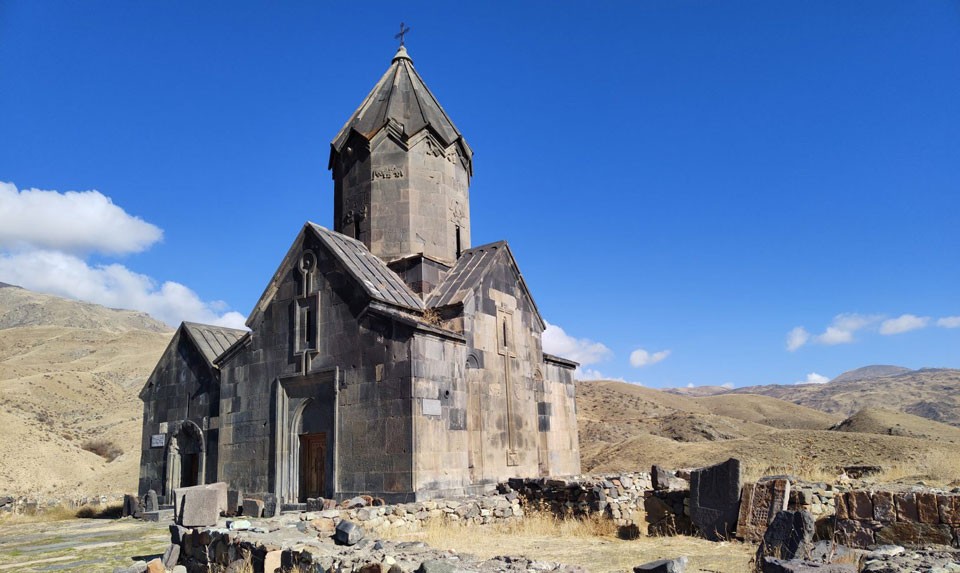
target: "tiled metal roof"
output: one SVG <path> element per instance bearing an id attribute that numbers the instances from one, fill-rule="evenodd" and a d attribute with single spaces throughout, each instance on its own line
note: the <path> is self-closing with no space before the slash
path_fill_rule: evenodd
<path id="1" fill-rule="evenodd" d="M 351 131 L 355 131 L 369 140 L 391 120 L 403 125 L 403 132 L 408 138 L 429 126 L 446 147 L 463 137 L 415 70 L 405 48 L 401 46 L 387 71 L 372 90 L 332 142 L 333 149 L 339 154 L 349 138 Z M 466 143 L 462 143 L 468 159 L 471 153 Z"/>
<path id="2" fill-rule="evenodd" d="M 196 346 L 210 365 L 228 348 L 247 333 L 246 329 L 242 330 L 196 323 L 184 322 L 183 327 L 194 342 Z"/>
<path id="3" fill-rule="evenodd" d="M 484 274 L 495 262 L 499 253 L 504 249 L 508 248 L 506 241 L 500 241 L 464 251 L 454 267 L 448 272 L 441 283 L 433 290 L 428 299 L 427 303 L 428 307 L 438 307 L 461 303 L 464 299 L 477 285 Z"/>
<path id="4" fill-rule="evenodd" d="M 380 259 L 369 252 L 364 244 L 354 239 L 312 223 L 307 223 L 333 255 L 337 257 L 357 282 L 361 284 L 371 298 L 387 304 L 421 311 L 425 309 L 424 302 Z"/>

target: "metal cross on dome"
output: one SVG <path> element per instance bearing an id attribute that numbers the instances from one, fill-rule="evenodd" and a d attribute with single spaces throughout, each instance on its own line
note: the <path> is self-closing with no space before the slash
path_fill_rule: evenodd
<path id="1" fill-rule="evenodd" d="M 400 40 L 400 46 L 403 47 L 404 45 L 404 35 L 411 31 L 410 27 L 405 27 L 405 23 L 401 22 L 400 27 L 400 32 L 394 36 L 395 38 Z"/>

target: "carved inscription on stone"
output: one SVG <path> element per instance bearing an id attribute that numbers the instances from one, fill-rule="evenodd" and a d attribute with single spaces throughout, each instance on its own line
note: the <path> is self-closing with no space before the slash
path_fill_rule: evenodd
<path id="1" fill-rule="evenodd" d="M 393 179 L 403 178 L 404 176 L 403 170 L 398 166 L 391 166 L 373 170 L 372 174 L 374 180 Z"/>
<path id="2" fill-rule="evenodd" d="M 778 512 L 787 509 L 790 491 L 790 482 L 785 479 L 777 479 L 754 484 L 746 484 L 743 489 L 739 512 L 737 528 L 737 536 L 745 540 L 755 542 L 762 540 L 767 527 Z"/>

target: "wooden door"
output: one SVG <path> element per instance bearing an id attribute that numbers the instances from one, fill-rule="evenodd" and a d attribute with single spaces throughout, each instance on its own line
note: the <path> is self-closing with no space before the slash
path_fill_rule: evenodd
<path id="1" fill-rule="evenodd" d="M 305 502 L 307 498 L 323 497 L 325 493 L 325 466 L 327 445 L 325 433 L 300 434 L 300 501 Z"/>

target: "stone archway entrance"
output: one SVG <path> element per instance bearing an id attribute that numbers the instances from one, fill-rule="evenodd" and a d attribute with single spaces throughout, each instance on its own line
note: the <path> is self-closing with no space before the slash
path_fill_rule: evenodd
<path id="1" fill-rule="evenodd" d="M 177 488 L 199 485 L 205 483 L 205 441 L 202 430 L 196 423 L 188 420 L 181 422 L 168 441 L 164 494 L 167 499 L 172 499 L 172 491 Z"/>

